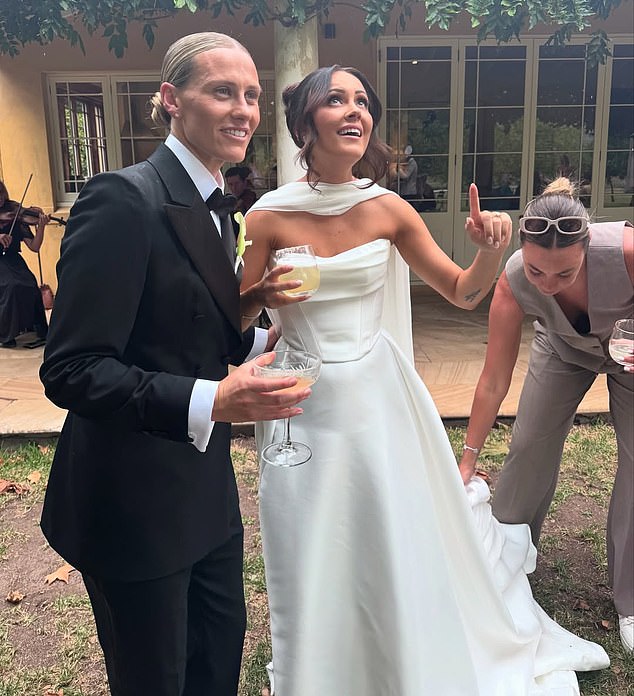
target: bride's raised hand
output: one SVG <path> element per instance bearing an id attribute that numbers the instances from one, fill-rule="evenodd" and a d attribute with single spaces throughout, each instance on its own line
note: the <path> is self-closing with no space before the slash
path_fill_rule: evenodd
<path id="1" fill-rule="evenodd" d="M 466 219 L 465 228 L 472 242 L 482 251 L 499 252 L 507 248 L 510 242 L 512 231 L 512 221 L 509 215 L 504 212 L 481 211 L 478 190 L 476 184 L 472 183 L 469 189 L 470 214 Z"/>

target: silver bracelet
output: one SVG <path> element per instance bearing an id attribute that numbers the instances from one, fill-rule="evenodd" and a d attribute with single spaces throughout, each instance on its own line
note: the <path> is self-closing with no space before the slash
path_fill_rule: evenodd
<path id="1" fill-rule="evenodd" d="M 463 452 L 468 451 L 472 452 L 478 455 L 480 451 L 480 448 L 472 447 L 464 443 L 462 448 Z"/>

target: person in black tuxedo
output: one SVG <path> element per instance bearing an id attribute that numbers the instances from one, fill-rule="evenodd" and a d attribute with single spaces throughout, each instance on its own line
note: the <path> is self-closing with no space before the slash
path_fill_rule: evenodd
<path id="1" fill-rule="evenodd" d="M 54 549 L 82 573 L 92 605 L 113 696 L 236 696 L 246 619 L 242 578 L 242 528 L 237 489 L 230 457 L 230 422 L 275 419 L 302 413 L 297 404 L 311 393 L 308 389 L 295 394 L 278 390 L 297 384 L 295 378 L 268 380 L 256 377 L 248 357 L 274 344 L 274 333 L 247 328 L 253 318 L 242 318 L 235 259 L 236 232 L 227 212 L 215 204 L 224 185 L 220 169 L 225 161 L 241 161 L 259 120 L 257 70 L 246 48 L 228 36 L 209 32 L 182 37 L 168 49 L 163 64 L 160 90 L 153 99 L 153 120 L 171 133 L 148 160 L 121 170 L 97 175 L 84 186 L 68 220 L 58 267 L 59 288 L 40 376 L 49 399 L 69 411 L 56 450 L 43 510 L 42 530 Z M 266 304 L 266 278 L 244 294 L 242 305 Z M 266 365 L 273 353 L 254 358 Z M 240 365 L 228 374 L 228 364 Z"/>

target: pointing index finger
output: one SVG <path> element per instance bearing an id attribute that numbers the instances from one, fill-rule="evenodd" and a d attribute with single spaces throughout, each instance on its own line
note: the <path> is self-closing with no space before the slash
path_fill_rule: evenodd
<path id="1" fill-rule="evenodd" d="M 477 187 L 475 183 L 470 183 L 469 191 L 470 217 L 475 221 L 479 221 L 481 212 L 480 208 L 480 204 L 478 191 Z"/>

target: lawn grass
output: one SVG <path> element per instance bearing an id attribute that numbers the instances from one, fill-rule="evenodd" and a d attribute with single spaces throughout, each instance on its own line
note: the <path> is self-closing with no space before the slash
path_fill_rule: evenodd
<path id="1" fill-rule="evenodd" d="M 0 613 L 0 696 L 107 696 L 106 677 L 89 604 L 78 573 L 72 573 L 69 584 L 44 585 L 43 575 L 31 579 L 20 570 L 40 554 L 45 555 L 41 564 L 49 573 L 62 561 L 48 548 L 37 525 L 55 443 L 24 443 L 6 445 L 0 440 L 0 478 L 29 486 L 22 494 L 0 494 L 0 576 L 4 581 L 2 592 L 14 589 L 12 581 L 33 588 L 18 605 L 3 601 Z M 623 652 L 618 635 L 618 626 L 607 582 L 604 524 L 616 463 L 616 447 L 612 426 L 600 418 L 574 426 L 566 443 L 559 486 L 541 540 L 539 566 L 531 581 L 536 598 L 546 611 L 569 630 L 603 645 L 613 661 L 610 669 L 578 675 L 582 696 L 634 696 L 634 660 Z M 257 513 L 257 464 L 251 438 L 235 438 L 232 451 L 241 496 L 245 537 L 245 587 L 248 611 L 248 624 L 239 696 L 259 696 L 267 681 L 265 668 L 271 656 L 265 578 Z M 502 422 L 491 433 L 478 465 L 496 478 L 504 459 L 512 430 Z M 464 440 L 464 426 L 446 428 L 456 456 Z"/>

